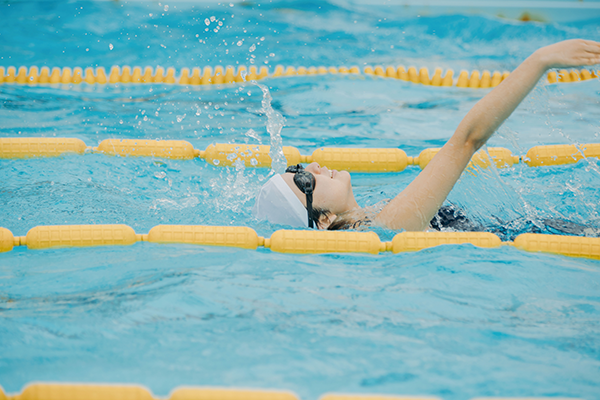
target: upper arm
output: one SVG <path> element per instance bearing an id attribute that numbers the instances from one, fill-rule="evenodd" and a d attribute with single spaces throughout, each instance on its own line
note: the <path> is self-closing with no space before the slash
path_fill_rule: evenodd
<path id="1" fill-rule="evenodd" d="M 468 141 L 457 140 L 456 133 L 434 157 L 420 174 L 399 194 L 385 206 L 376 218 L 377 222 L 392 229 L 403 229 L 409 231 L 421 231 L 427 228 L 429 223 L 441 206 L 472 157 L 476 149 L 474 144 Z"/>

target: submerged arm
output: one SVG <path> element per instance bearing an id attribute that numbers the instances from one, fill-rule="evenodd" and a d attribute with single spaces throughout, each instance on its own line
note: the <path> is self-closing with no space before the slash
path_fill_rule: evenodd
<path id="1" fill-rule="evenodd" d="M 511 114 L 549 68 L 590 65 L 600 63 L 600 43 L 576 39 L 562 42 L 539 49 L 530 56 L 501 83 L 477 103 L 467 114 L 461 122 L 453 135 L 426 167 L 406 188 L 386 205 L 376 218 L 377 222 L 392 229 L 404 229 L 408 231 L 421 231 L 427 228 L 430 221 L 439 209 L 457 181 L 473 155 Z"/>

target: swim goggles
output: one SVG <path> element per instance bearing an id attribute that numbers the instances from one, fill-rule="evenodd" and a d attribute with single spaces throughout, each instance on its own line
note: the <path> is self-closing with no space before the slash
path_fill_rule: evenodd
<path id="1" fill-rule="evenodd" d="M 302 191 L 306 196 L 306 206 L 308 213 L 308 222 L 309 228 L 314 228 L 313 217 L 312 203 L 313 199 L 313 194 L 316 184 L 315 176 L 311 173 L 306 171 L 302 165 L 298 164 L 297 165 L 289 166 L 285 172 L 294 174 L 294 182 L 301 192 Z"/>

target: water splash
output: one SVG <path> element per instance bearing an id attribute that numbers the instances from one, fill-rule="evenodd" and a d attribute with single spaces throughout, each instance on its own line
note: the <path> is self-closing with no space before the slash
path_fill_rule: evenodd
<path id="1" fill-rule="evenodd" d="M 283 173 L 287 166 L 287 161 L 283 152 L 281 131 L 285 123 L 285 118 L 278 112 L 272 108 L 271 103 L 272 99 L 268 87 L 255 82 L 251 82 L 260 88 L 263 94 L 262 105 L 261 111 L 267 116 L 267 130 L 270 136 L 270 150 L 269 155 L 272 159 L 271 168 L 269 175 L 277 173 Z"/>
<path id="2" fill-rule="evenodd" d="M 230 154 L 227 158 L 235 166 L 235 172 L 231 172 L 228 168 L 223 171 L 218 179 L 211 180 L 211 186 L 217 195 L 214 201 L 214 206 L 220 211 L 230 211 L 236 214 L 242 213 L 246 209 L 245 204 L 253 199 L 257 192 L 260 181 L 255 184 L 249 181 L 249 176 L 255 176 L 254 170 L 248 175 L 244 162 L 237 153 Z M 269 154 L 272 160 L 272 168 L 268 175 L 284 172 L 287 165 L 287 161 L 283 152 L 281 133 L 285 120 L 283 116 L 272 108 L 271 104 L 272 98 L 267 87 L 254 82 L 261 90 L 263 95 L 261 112 L 267 116 L 266 128 L 269 133 L 271 148 Z M 243 135 L 255 139 L 261 144 L 260 138 L 254 130 L 250 129 Z M 257 161 L 253 159 L 250 164 L 256 165 Z"/>
<path id="3" fill-rule="evenodd" d="M 217 210 L 222 211 L 231 211 L 237 214 L 245 211 L 245 204 L 249 201 L 253 199 L 256 193 L 256 187 L 249 183 L 249 176 L 253 175 L 254 171 L 250 174 L 245 174 L 246 169 L 244 162 L 238 158 L 232 163 L 236 172 L 232 172 L 229 168 L 224 169 L 218 179 L 212 179 L 210 185 L 217 194 L 214 200 L 214 204 Z"/>

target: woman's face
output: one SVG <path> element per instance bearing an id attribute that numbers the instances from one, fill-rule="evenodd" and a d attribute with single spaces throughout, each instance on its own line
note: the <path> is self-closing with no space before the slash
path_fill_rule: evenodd
<path id="1" fill-rule="evenodd" d="M 317 162 L 313 162 L 304 169 L 315 177 L 315 188 L 313 194 L 313 207 L 324 209 L 329 211 L 336 215 L 359 207 L 354 197 L 352 190 L 350 174 L 346 171 L 329 170 L 328 168 L 319 166 Z M 306 207 L 306 196 L 296 185 L 293 180 L 295 174 L 291 173 L 283 173 L 282 177 Z"/>

